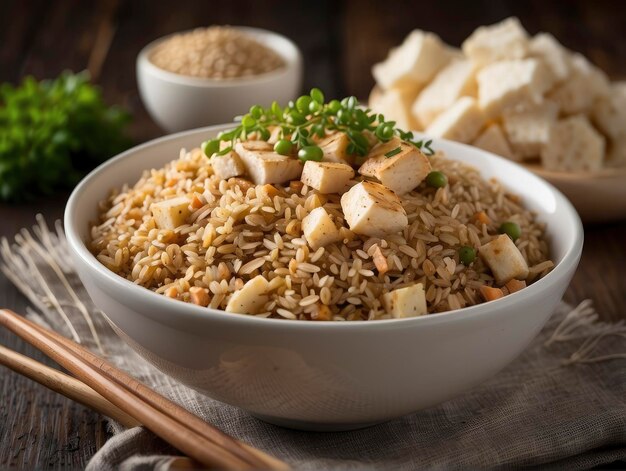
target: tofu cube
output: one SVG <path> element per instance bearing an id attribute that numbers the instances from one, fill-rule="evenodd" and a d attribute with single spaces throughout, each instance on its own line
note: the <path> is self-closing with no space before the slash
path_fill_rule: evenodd
<path id="1" fill-rule="evenodd" d="M 527 56 L 529 48 L 529 38 L 527 33 L 517 18 L 512 17 L 493 25 L 479 27 L 463 42 L 462 47 L 463 53 L 479 66 L 483 66 L 497 61 L 513 59 L 521 59 Z"/>
<path id="2" fill-rule="evenodd" d="M 267 293 L 269 290 L 269 282 L 263 276 L 259 275 L 245 283 L 241 289 L 233 293 L 228 302 L 225 310 L 229 312 L 245 314 L 257 314 L 263 306 L 268 301 Z"/>
<path id="3" fill-rule="evenodd" d="M 301 180 L 304 184 L 314 188 L 320 192 L 325 194 L 332 193 L 342 194 L 349 180 L 355 176 L 355 173 L 351 166 L 343 163 L 307 161 L 304 165 Z"/>
<path id="4" fill-rule="evenodd" d="M 221 156 L 215 154 L 210 160 L 213 170 L 216 176 L 221 179 L 226 180 L 232 177 L 243 175 L 245 172 L 245 168 L 239 156 L 233 151 L 231 151 L 226 154 Z"/>
<path id="5" fill-rule="evenodd" d="M 479 133 L 485 124 L 486 118 L 484 114 L 478 106 L 476 100 L 470 97 L 461 97 L 448 109 L 439 115 L 426 129 L 425 133 L 430 136 L 443 138 L 457 141 L 467 143 L 471 142 Z"/>
<path id="6" fill-rule="evenodd" d="M 350 143 L 348 136 L 342 132 L 338 132 L 328 136 L 321 141 L 318 145 L 323 151 L 323 161 L 340 163 L 344 163 L 350 165 L 354 162 L 354 156 L 348 153 L 348 147 Z"/>
<path id="7" fill-rule="evenodd" d="M 408 224 L 408 219 L 399 197 L 385 186 L 374 182 L 364 181 L 354 186 L 341 197 L 341 205 L 346 220 L 351 230 L 356 233 L 372 237 L 379 237 L 389 234 L 397 233 L 405 228 Z"/>
<path id="8" fill-rule="evenodd" d="M 383 185 L 399 195 L 405 194 L 418 186 L 426 177 L 432 169 L 428 157 L 413 145 L 403 141 L 396 137 L 385 143 L 381 143 L 372 149 L 368 158 L 359 169 L 360 174 L 378 179 Z M 390 152 L 397 152 L 389 158 L 386 154 Z"/>
<path id="9" fill-rule="evenodd" d="M 435 77 L 433 81 L 420 92 L 412 107 L 412 112 L 422 129 L 427 127 L 440 114 L 449 108 L 462 96 L 476 96 L 475 64 L 468 60 L 461 60 L 455 59 L 443 68 Z"/>
<path id="10" fill-rule="evenodd" d="M 158 228 L 172 230 L 184 224 L 185 224 L 187 218 L 191 213 L 189 206 L 190 202 L 188 198 L 183 196 L 165 200 L 157 203 L 153 203 L 150 208 Z"/>
<path id="11" fill-rule="evenodd" d="M 235 150 L 241 159 L 245 168 L 247 174 L 256 185 L 260 184 L 275 183 L 280 184 L 299 179 L 302 171 L 302 165 L 300 161 L 291 157 L 281 155 L 273 151 L 272 145 L 264 141 L 249 141 L 245 142 L 238 142 L 235 146 Z"/>
<path id="12" fill-rule="evenodd" d="M 382 295 L 382 303 L 386 312 L 395 318 L 405 318 L 414 317 L 427 314 L 427 309 L 424 286 L 421 282 L 416 284 L 391 291 Z"/>
<path id="13" fill-rule="evenodd" d="M 505 234 L 501 234 L 489 243 L 485 244 L 479 248 L 479 254 L 490 269 L 497 283 L 502 285 L 513 279 L 523 280 L 527 278 L 529 273 L 529 268 L 523 256 L 509 236 Z"/>
<path id="14" fill-rule="evenodd" d="M 374 65 L 372 72 L 379 86 L 386 90 L 396 87 L 419 87 L 429 82 L 440 69 L 450 60 L 451 52 L 436 34 L 415 30 L 408 35 L 400 46 L 391 50 L 386 60 Z"/>
<path id="15" fill-rule="evenodd" d="M 500 125 L 493 123 L 486 128 L 476 139 L 472 144 L 474 146 L 495 154 L 515 161 L 515 156 Z"/>
<path id="16" fill-rule="evenodd" d="M 513 151 L 520 160 L 537 157 L 540 155 L 541 151 L 548 141 L 551 129 L 558 117 L 559 107 L 554 101 L 546 100 L 542 104 L 522 109 L 513 109 L 505 110 L 502 117 L 503 128 Z"/>
<path id="17" fill-rule="evenodd" d="M 611 168 L 626 167 L 626 135 L 623 135 L 611 141 L 606 157 L 606 165 Z"/>
<path id="18" fill-rule="evenodd" d="M 529 56 L 542 59 L 552 73 L 556 83 L 560 83 L 567 79 L 571 70 L 570 52 L 564 47 L 551 35 L 547 33 L 539 33 L 531 39 L 530 43 Z"/>
<path id="19" fill-rule="evenodd" d="M 615 140 L 622 136 L 626 136 L 626 82 L 613 84 L 609 96 L 597 100 L 592 109 L 592 119 L 599 129 L 606 135 Z"/>
<path id="20" fill-rule="evenodd" d="M 384 91 L 375 89 L 370 96 L 369 107 L 377 113 L 383 114 L 389 120 L 394 120 L 399 128 L 405 130 L 416 130 L 421 129 L 417 121 L 411 113 L 411 106 L 417 95 L 418 89 L 404 88 L 399 88 L 395 87 Z"/>
<path id="21" fill-rule="evenodd" d="M 605 149 L 605 139 L 593 127 L 587 118 L 583 115 L 575 115 L 559 121 L 552 126 L 549 139 L 541 154 L 542 166 L 549 170 L 577 172 L 575 171 L 592 171 L 600 169 L 603 164 Z"/>
<path id="22" fill-rule="evenodd" d="M 571 73 L 565 82 L 558 86 L 548 94 L 548 98 L 558 103 L 562 112 L 567 115 L 588 112 L 593 104 L 597 99 L 610 96 L 611 91 L 610 82 L 605 74 L 598 68 L 592 64 L 580 54 L 575 54 L 571 56 Z"/>
<path id="23" fill-rule="evenodd" d="M 306 240 L 315 251 L 320 247 L 340 241 L 342 238 L 339 231 L 325 209 L 322 206 L 314 209 L 306 216 L 302 219 L 302 230 Z"/>
<path id="24" fill-rule="evenodd" d="M 498 117 L 504 109 L 511 108 L 521 105 L 528 106 L 542 103 L 544 93 L 552 87 L 554 79 L 548 68 L 543 62 L 536 59 L 527 59 L 523 60 L 511 60 L 494 63 L 482 69 L 477 76 L 479 102 L 481 107 L 490 118 Z"/>

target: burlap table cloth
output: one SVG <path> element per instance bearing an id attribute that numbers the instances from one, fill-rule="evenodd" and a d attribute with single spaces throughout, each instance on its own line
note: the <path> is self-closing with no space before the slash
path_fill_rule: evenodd
<path id="1" fill-rule="evenodd" d="M 117 337 L 93 304 L 72 268 L 67 246 L 60 224 L 50 232 L 41 216 L 31 232 L 23 230 L 12 244 L 4 239 L 0 245 L 0 268 L 34 304 L 27 314 L 33 319 L 82 342 L 137 378 L 225 432 L 283 459 L 297 469 L 352 469 L 493 468 L 530 467 L 584 469 L 626 459 L 626 325 L 600 323 L 588 300 L 574 309 L 563 302 L 539 335 L 519 358 L 492 379 L 455 399 L 399 419 L 361 430 L 339 433 L 315 433 L 290 430 L 267 424 L 234 407 L 212 400 L 174 381 L 145 362 Z M 87 469 L 166 469 L 177 451 L 141 427 L 126 430 L 110 420 L 112 437 L 91 459 Z"/>

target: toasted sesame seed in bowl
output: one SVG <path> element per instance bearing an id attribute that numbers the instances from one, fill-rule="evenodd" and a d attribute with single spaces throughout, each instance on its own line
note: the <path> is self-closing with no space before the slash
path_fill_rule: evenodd
<path id="1" fill-rule="evenodd" d="M 168 71 L 187 76 L 215 79 L 231 79 L 254 76 L 270 72 L 285 66 L 285 61 L 277 52 L 259 42 L 252 36 L 235 28 L 224 26 L 211 26 L 173 35 L 154 48 L 148 59 L 155 65 Z"/>

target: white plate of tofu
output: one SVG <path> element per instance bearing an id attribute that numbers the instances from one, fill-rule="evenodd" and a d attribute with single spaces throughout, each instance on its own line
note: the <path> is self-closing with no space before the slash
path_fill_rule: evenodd
<path id="1" fill-rule="evenodd" d="M 572 201 L 585 221 L 603 221 L 626 218 L 626 82 L 611 82 L 604 72 L 580 54 L 568 50 L 552 35 L 543 32 L 531 37 L 516 18 L 510 18 L 494 25 L 480 27 L 462 43 L 461 50 L 448 46 L 434 33 L 416 30 L 410 33 L 401 45 L 391 50 L 387 58 L 372 69 L 377 84 L 370 95 L 369 106 L 405 128 L 419 131 L 430 137 L 450 139 L 472 145 L 523 164 L 562 190 Z"/>

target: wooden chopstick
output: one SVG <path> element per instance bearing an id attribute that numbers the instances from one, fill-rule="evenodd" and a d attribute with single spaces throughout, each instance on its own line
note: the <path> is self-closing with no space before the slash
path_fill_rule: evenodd
<path id="1" fill-rule="evenodd" d="M 77 344 L 53 332 L 43 328 L 8 310 L 0 310 L 0 325 L 4 326 L 43 352 L 119 408 L 123 410 L 156 434 L 186 454 L 206 466 L 217 466 L 230 469 L 247 469 L 256 468 L 289 469 L 286 464 L 248 445 L 244 445 L 201 420 L 181 407 L 174 404 L 114 367 Z"/>
<path id="2" fill-rule="evenodd" d="M 42 364 L 26 356 L 20 354 L 0 345 L 0 364 L 41 384 L 71 399 L 95 410 L 129 428 L 142 425 L 133 418 L 101 396 L 91 388 L 80 381 L 55 369 Z"/>

